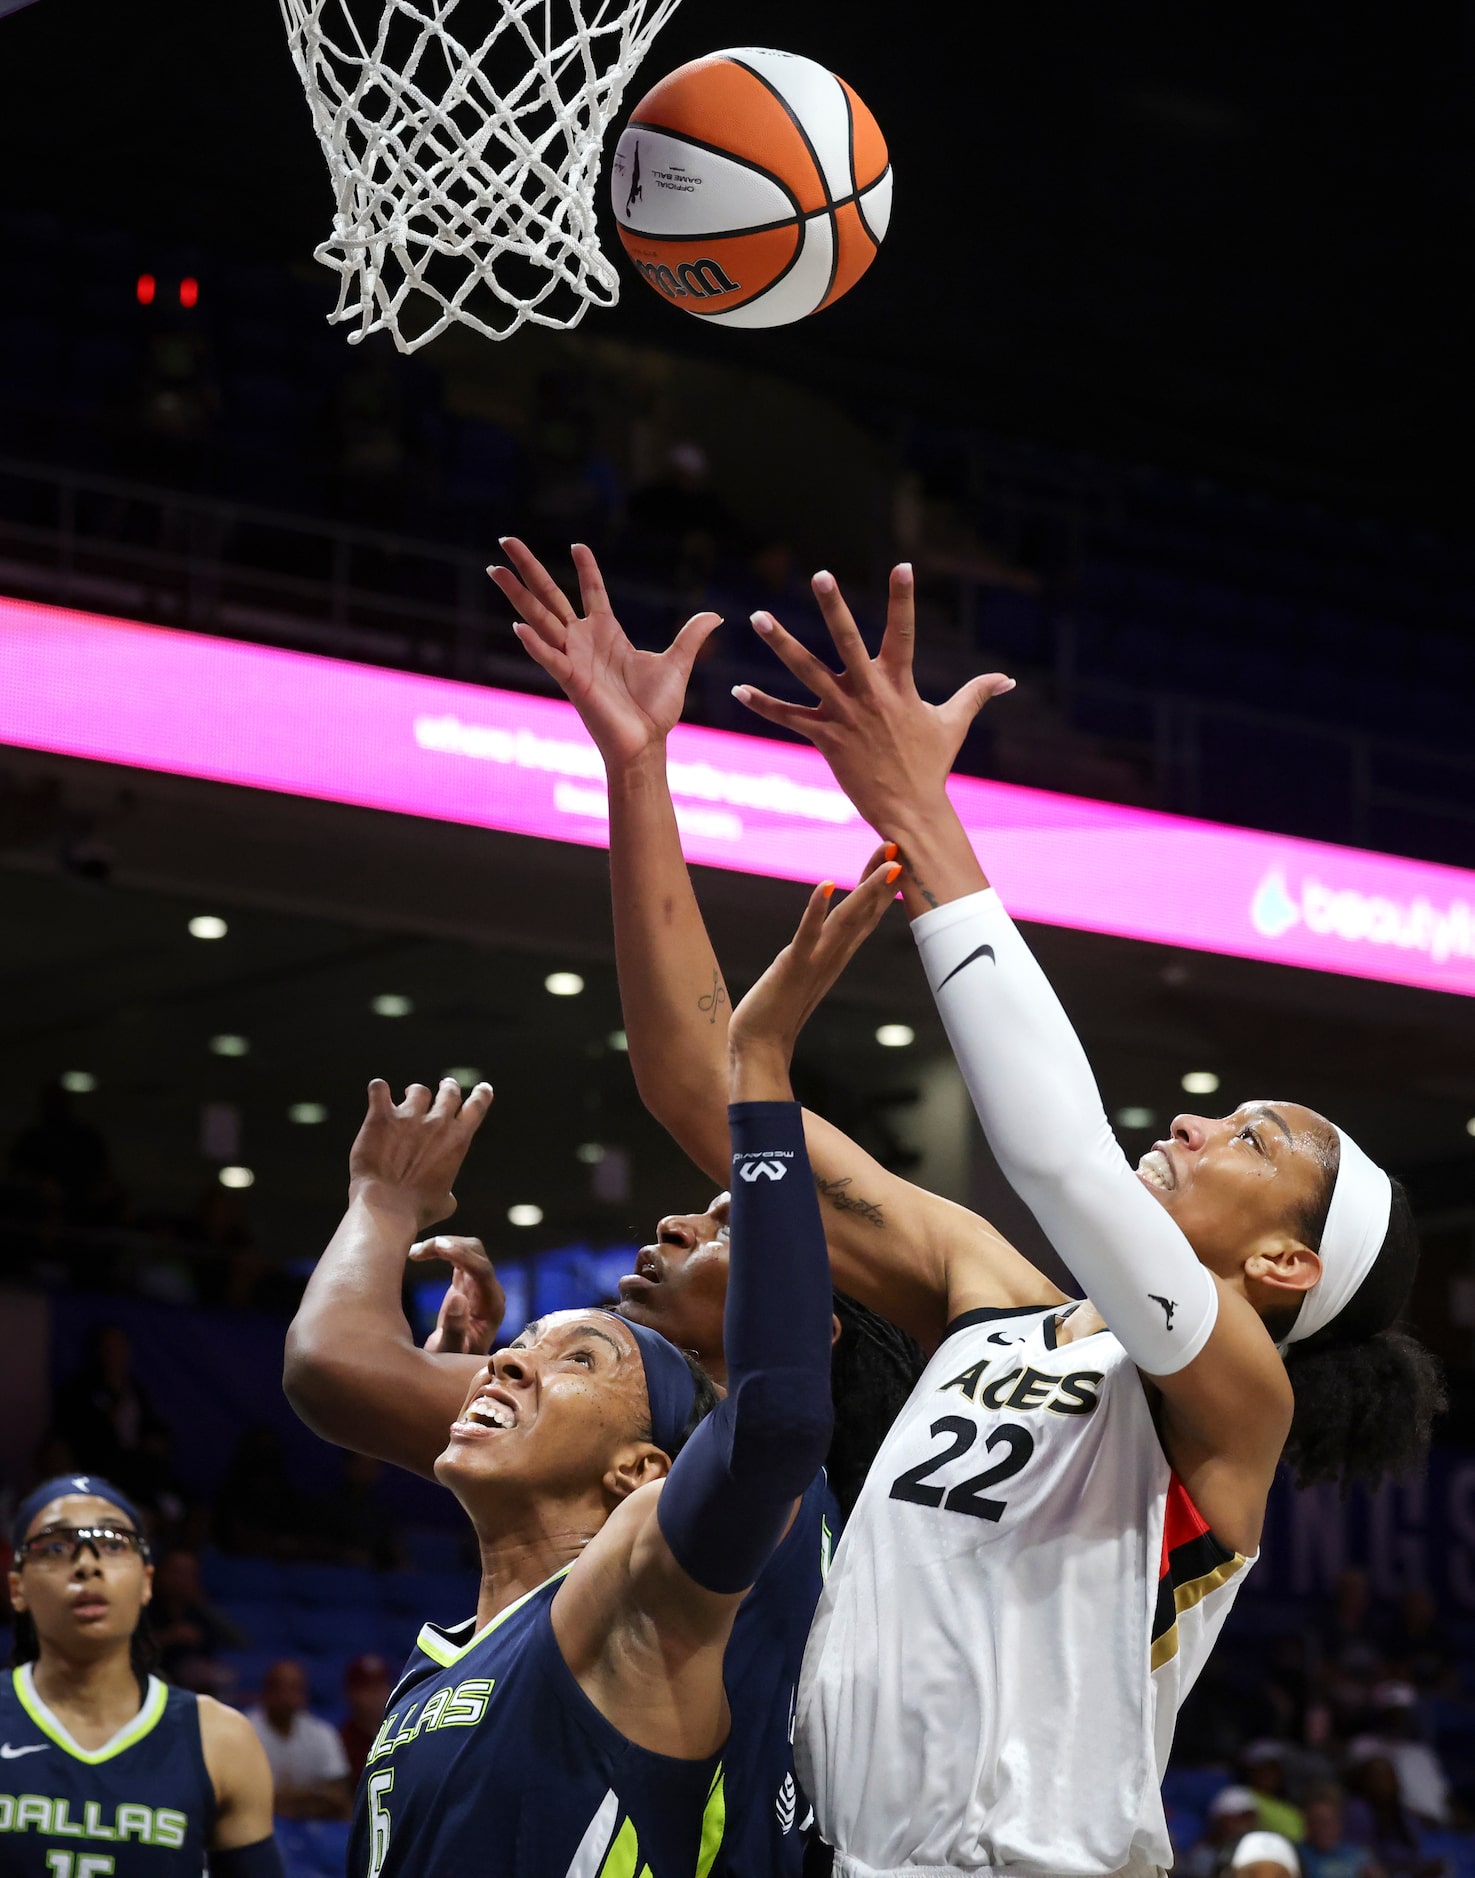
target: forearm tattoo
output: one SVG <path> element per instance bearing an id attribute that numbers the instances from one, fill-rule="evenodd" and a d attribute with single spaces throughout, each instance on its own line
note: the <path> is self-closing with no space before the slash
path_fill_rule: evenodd
<path id="1" fill-rule="evenodd" d="M 698 1007 L 703 1013 L 707 1014 L 709 1023 L 715 1025 L 720 1010 L 729 1002 L 727 994 L 719 972 L 714 968 L 711 991 L 700 996 L 697 1001 Z"/>
<path id="2" fill-rule="evenodd" d="M 914 866 L 909 863 L 904 862 L 907 871 L 910 875 L 918 891 L 926 902 L 929 908 L 935 908 L 940 904 L 936 897 L 921 878 Z"/>
<path id="3" fill-rule="evenodd" d="M 837 1211 L 855 1214 L 877 1228 L 884 1228 L 884 1218 L 882 1206 L 850 1193 L 852 1182 L 850 1177 L 828 1181 L 816 1174 L 815 1183 L 819 1194 L 834 1206 Z"/>

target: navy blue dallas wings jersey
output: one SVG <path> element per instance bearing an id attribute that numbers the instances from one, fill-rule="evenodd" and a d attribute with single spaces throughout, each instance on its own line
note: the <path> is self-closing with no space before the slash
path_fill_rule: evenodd
<path id="1" fill-rule="evenodd" d="M 93 1752 L 81 1748 L 35 1693 L 30 1664 L 0 1676 L 0 1878 L 200 1878 L 214 1821 L 215 1795 L 203 1755 L 197 1697 L 151 1677 L 140 1712 L 109 1742 Z"/>
<path id="2" fill-rule="evenodd" d="M 549 1614 L 563 1572 L 504 1611 L 478 1634 L 473 1619 L 453 1628 L 426 1624 L 390 1702 L 358 1792 L 348 1867 L 350 1878 L 397 1878 L 442 1871 L 465 1878 L 581 1878 L 789 1878 L 801 1870 L 807 1803 L 794 1784 L 791 1740 L 794 1694 L 808 1630 L 840 1524 L 838 1508 L 822 1474 L 803 1497 L 795 1522 L 739 1609 L 724 1665 L 732 1728 L 721 1753 L 701 1762 L 672 1759 L 632 1745 L 593 1707 L 561 1657 Z"/>

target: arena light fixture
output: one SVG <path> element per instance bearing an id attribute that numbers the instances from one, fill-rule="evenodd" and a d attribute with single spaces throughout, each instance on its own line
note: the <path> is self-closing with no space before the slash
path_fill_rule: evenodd
<path id="1" fill-rule="evenodd" d="M 60 1085 L 68 1094 L 86 1094 L 95 1091 L 97 1087 L 97 1078 L 90 1072 L 83 1070 L 70 1070 L 62 1073 L 59 1079 Z"/>
<path id="2" fill-rule="evenodd" d="M 245 1037 L 234 1034 L 225 1033 L 210 1037 L 209 1048 L 212 1054 L 228 1058 L 240 1058 L 249 1053 L 250 1045 Z"/>
<path id="3" fill-rule="evenodd" d="M 911 1026 L 901 1023 L 888 1023 L 879 1026 L 875 1033 L 875 1040 L 879 1045 L 889 1048 L 902 1048 L 910 1046 L 915 1040 L 915 1031 Z"/>
<path id="4" fill-rule="evenodd" d="M 1216 1072 L 1205 1070 L 1187 1071 L 1181 1078 L 1181 1087 L 1187 1093 L 1193 1095 L 1212 1095 L 1220 1088 L 1220 1078 Z"/>
<path id="5" fill-rule="evenodd" d="M 156 280 L 153 275 L 145 273 L 138 276 L 135 290 L 137 302 L 141 305 L 149 305 L 153 303 L 156 293 Z"/>
<path id="6" fill-rule="evenodd" d="M 627 1033 L 622 1029 L 616 1029 L 607 1034 L 606 1041 L 607 1047 L 617 1053 L 626 1053 L 628 1049 L 628 1042 Z"/>
<path id="7" fill-rule="evenodd" d="M 1121 1128 L 1131 1131 L 1149 1130 L 1156 1120 L 1155 1113 L 1151 1108 L 1138 1105 L 1129 1105 L 1121 1108 L 1116 1112 L 1115 1120 Z"/>
<path id="8" fill-rule="evenodd" d="M 583 1164 L 591 1166 L 600 1164 L 606 1157 L 607 1151 L 603 1144 L 596 1142 L 586 1142 L 579 1145 L 575 1150 L 576 1159 Z"/>
<path id="9" fill-rule="evenodd" d="M 1466 1120 L 1465 1128 L 1468 1135 L 1475 1137 L 1475 1115 Z"/>
<path id="10" fill-rule="evenodd" d="M 375 1015 L 388 1018 L 400 1018 L 410 1015 L 414 1008 L 413 1001 L 408 997 L 401 994 L 386 994 L 376 995 L 371 1001 L 371 1009 Z"/>
<path id="11" fill-rule="evenodd" d="M 570 971 L 557 971 L 546 975 L 544 982 L 545 990 L 552 995 L 559 997 L 578 996 L 585 989 L 585 982 L 580 974 Z"/>
<path id="12" fill-rule="evenodd" d="M 231 1190 L 244 1190 L 254 1185 L 255 1177 L 253 1170 L 241 1165 L 226 1165 L 219 1168 L 217 1177 L 220 1185 Z"/>
<path id="13" fill-rule="evenodd" d="M 191 918 L 188 923 L 189 935 L 200 940 L 216 940 L 223 939 L 229 930 L 227 921 L 219 916 L 211 915 L 198 915 Z"/>
<path id="14" fill-rule="evenodd" d="M 536 1226 L 542 1222 L 544 1216 L 543 1211 L 538 1205 L 529 1203 L 519 1203 L 508 1208 L 507 1219 L 513 1226 L 526 1228 Z"/>
<path id="15" fill-rule="evenodd" d="M 290 1105 L 287 1111 L 288 1121 L 300 1125 L 317 1125 L 326 1121 L 328 1114 L 326 1106 L 322 1103 L 310 1101 L 302 1101 Z"/>
<path id="16" fill-rule="evenodd" d="M 179 305 L 185 309 L 192 309 L 197 305 L 200 296 L 199 281 L 192 277 L 186 277 L 180 281 L 178 293 Z"/>

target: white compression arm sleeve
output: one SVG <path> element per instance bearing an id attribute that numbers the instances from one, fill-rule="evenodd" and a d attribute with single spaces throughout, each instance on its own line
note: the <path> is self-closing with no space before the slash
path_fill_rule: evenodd
<path id="1" fill-rule="evenodd" d="M 926 913 L 912 927 L 934 996 L 990 1146 L 1006 1176 L 1135 1363 L 1149 1375 L 1171 1375 L 1193 1360 L 1209 1337 L 1219 1309 L 1216 1285 L 1167 1211 L 1142 1184 L 1113 1136 L 1082 1046 L 1038 963 L 991 888 Z"/>

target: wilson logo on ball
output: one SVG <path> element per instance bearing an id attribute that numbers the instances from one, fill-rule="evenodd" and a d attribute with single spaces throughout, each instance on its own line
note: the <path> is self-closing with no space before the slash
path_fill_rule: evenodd
<path id="1" fill-rule="evenodd" d="M 638 270 L 650 284 L 672 299 L 692 297 L 706 298 L 740 291 L 740 283 L 730 280 L 715 260 L 706 259 L 678 265 L 674 271 L 664 263 L 658 265 L 636 259 L 635 264 Z"/>
<path id="2" fill-rule="evenodd" d="M 874 258 L 889 223 L 893 182 L 885 142 L 868 108 L 845 82 L 813 61 L 767 49 L 743 48 L 710 55 L 680 68 L 658 83 L 636 108 L 616 148 L 611 167 L 611 196 L 621 240 L 646 282 L 683 311 L 724 324 L 755 327 L 788 324 L 833 303 L 852 287 Z"/>

